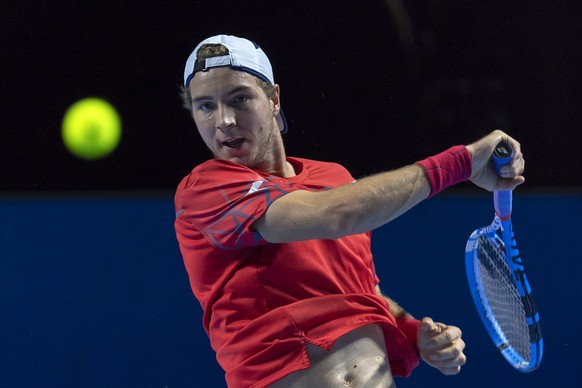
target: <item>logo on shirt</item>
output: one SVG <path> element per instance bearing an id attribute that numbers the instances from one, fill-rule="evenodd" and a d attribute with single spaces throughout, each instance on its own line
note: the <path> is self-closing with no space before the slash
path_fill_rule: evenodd
<path id="1" fill-rule="evenodd" d="M 256 192 L 261 191 L 268 189 L 268 187 L 262 187 L 261 189 L 261 185 L 265 182 L 263 181 L 255 181 L 251 186 L 246 195 L 248 195 Z"/>

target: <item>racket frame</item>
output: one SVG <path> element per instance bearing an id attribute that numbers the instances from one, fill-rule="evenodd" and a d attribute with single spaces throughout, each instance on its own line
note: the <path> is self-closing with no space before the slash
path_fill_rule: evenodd
<path id="1" fill-rule="evenodd" d="M 530 372 L 538 368 L 541 362 L 543 351 L 543 339 L 539 320 L 539 316 L 516 244 L 511 221 L 512 207 L 512 191 L 494 191 L 495 216 L 491 225 L 474 230 L 467 242 L 465 252 L 465 263 L 467 279 L 473 300 L 480 317 L 488 333 L 496 346 L 509 363 L 520 372 Z M 475 267 L 474 257 L 478 242 L 481 237 L 488 239 L 496 246 L 501 248 L 505 261 L 510 269 L 513 281 L 521 298 L 525 313 L 526 323 L 529 329 L 530 347 L 530 359 L 526 360 L 514 349 L 509 345 L 487 302 L 485 294 L 481 289 L 479 276 L 479 272 Z M 499 177 L 501 167 L 511 162 L 515 152 L 509 143 L 502 141 L 497 146 L 492 156 L 494 166 Z"/>
<path id="2" fill-rule="evenodd" d="M 505 226 L 496 214 L 490 226 L 480 228 L 474 231 L 468 239 L 465 252 L 465 268 L 471 294 L 480 318 L 493 342 L 503 356 L 516 370 L 526 373 L 537 369 L 541 361 L 543 350 L 543 342 L 538 314 L 531 294 L 531 290 L 517 251 L 509 244 L 505 243 L 498 233 L 501 228 L 501 235 L 506 234 L 511 235 L 511 223 Z M 530 345 L 530 359 L 526 360 L 509 344 L 487 301 L 485 294 L 481 288 L 479 271 L 475 267 L 474 252 L 477 247 L 478 240 L 483 237 L 489 239 L 494 245 L 505 251 L 504 258 L 511 271 L 514 282 L 523 303 L 526 315 L 526 323 L 529 329 Z"/>

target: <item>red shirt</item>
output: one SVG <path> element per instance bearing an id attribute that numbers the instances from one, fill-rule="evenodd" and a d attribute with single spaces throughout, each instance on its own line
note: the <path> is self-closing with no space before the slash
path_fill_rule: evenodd
<path id="1" fill-rule="evenodd" d="M 336 164 L 288 157 L 298 175 L 284 178 L 258 172 L 238 164 L 222 160 L 210 160 L 196 167 L 179 185 L 175 197 L 176 216 L 175 229 L 193 292 L 204 310 L 203 323 L 219 363 L 225 371 L 228 385 L 234 387 L 261 387 L 270 384 L 292 372 L 309 367 L 305 341 L 329 350 L 338 337 L 367 323 L 378 323 L 383 327 L 393 375 L 407 375 L 419 364 L 415 336 L 418 321 L 395 320 L 389 311 L 386 301 L 375 293 L 376 278 L 370 246 L 370 233 L 358 234 L 334 240 L 313 240 L 281 244 L 269 244 L 260 235 L 248 228 L 275 199 L 296 190 L 324 190 L 353 182 L 353 178 L 346 169 Z"/>

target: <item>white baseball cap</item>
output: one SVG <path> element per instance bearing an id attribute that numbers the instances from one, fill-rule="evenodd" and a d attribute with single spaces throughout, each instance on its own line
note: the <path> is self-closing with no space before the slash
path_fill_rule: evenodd
<path id="1" fill-rule="evenodd" d="M 217 67 L 223 67 L 227 66 L 239 71 L 243 71 L 255 76 L 264 81 L 275 84 L 272 67 L 268 58 L 262 49 L 255 43 L 246 39 L 228 35 L 217 35 L 206 39 L 199 43 L 189 57 L 186 63 L 184 73 L 184 86 L 189 88 L 189 83 L 197 72 L 204 71 Z M 226 47 L 230 53 L 226 55 L 207 58 L 204 60 L 197 61 L 197 54 L 199 49 L 206 44 L 220 44 Z M 288 129 L 287 122 L 281 108 L 277 117 L 277 122 L 281 133 L 285 134 Z"/>

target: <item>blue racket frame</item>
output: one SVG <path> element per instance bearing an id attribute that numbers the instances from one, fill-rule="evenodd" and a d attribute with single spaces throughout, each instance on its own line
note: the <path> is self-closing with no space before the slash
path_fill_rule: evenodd
<path id="1" fill-rule="evenodd" d="M 539 315 L 534 303 L 529 283 L 516 244 L 511 221 L 512 205 L 512 191 L 494 191 L 495 216 L 491 225 L 477 229 L 471 235 L 466 244 L 465 255 L 466 273 L 474 303 L 481 319 L 488 333 L 496 346 L 508 362 L 516 369 L 521 372 L 530 372 L 538 368 L 541 362 L 543 351 L 543 343 Z M 512 274 L 513 280 L 524 307 L 526 322 L 529 329 L 530 347 L 530 359 L 526 360 L 514 349 L 509 345 L 490 307 L 482 287 L 479 272 L 475 267 L 474 257 L 480 237 L 487 238 L 504 253 L 504 258 Z M 493 161 L 498 174 L 501 167 L 510 162 L 513 156 L 513 150 L 507 142 L 501 142 L 493 156 Z M 501 230 L 501 237 L 497 232 Z"/>

